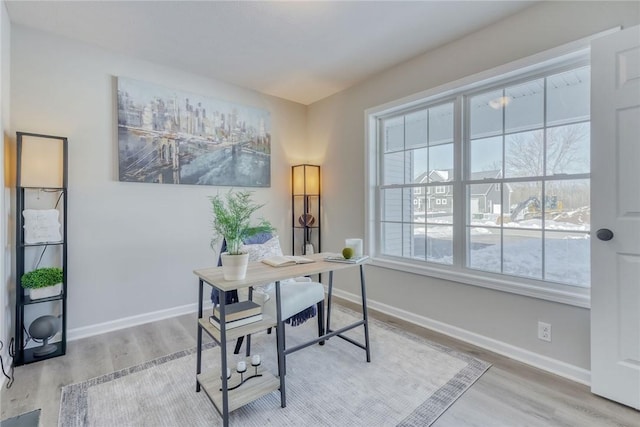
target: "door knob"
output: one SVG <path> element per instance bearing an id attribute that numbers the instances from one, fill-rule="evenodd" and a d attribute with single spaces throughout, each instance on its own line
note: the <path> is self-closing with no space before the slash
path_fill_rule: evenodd
<path id="1" fill-rule="evenodd" d="M 611 230 L 607 229 L 598 229 L 596 233 L 598 239 L 602 241 L 607 241 L 611 240 L 614 236 L 614 234 Z"/>

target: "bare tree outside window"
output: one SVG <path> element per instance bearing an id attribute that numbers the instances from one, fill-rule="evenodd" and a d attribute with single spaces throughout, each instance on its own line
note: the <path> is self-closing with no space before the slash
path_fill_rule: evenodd
<path id="1" fill-rule="evenodd" d="M 588 122 L 574 125 L 555 127 L 546 129 L 546 134 L 541 130 L 520 133 L 506 136 L 505 143 L 506 154 L 505 159 L 507 177 L 530 177 L 571 173 L 589 173 L 589 144 L 590 132 Z M 546 144 L 546 174 L 544 165 L 545 155 L 545 142 Z"/>

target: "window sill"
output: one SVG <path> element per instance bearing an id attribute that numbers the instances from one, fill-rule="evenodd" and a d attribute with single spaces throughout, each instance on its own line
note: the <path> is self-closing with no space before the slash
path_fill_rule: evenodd
<path id="1" fill-rule="evenodd" d="M 442 268 L 420 265 L 409 261 L 392 258 L 373 257 L 370 265 L 378 267 L 447 280 L 459 283 L 491 289 L 564 304 L 590 309 L 590 289 L 550 283 L 541 282 L 525 279 L 514 278 L 510 280 L 502 275 L 493 275 L 489 273 L 479 272 L 475 275 L 472 270 L 462 271 L 456 270 L 454 266 L 450 268 L 442 267 Z"/>

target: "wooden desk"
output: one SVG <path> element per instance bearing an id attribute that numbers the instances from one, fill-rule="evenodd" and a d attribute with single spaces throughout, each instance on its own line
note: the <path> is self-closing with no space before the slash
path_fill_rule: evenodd
<path id="1" fill-rule="evenodd" d="M 197 344 L 196 389 L 198 393 L 203 387 L 207 395 L 223 418 L 223 426 L 229 426 L 229 412 L 242 406 L 279 388 L 281 396 L 281 407 L 286 407 L 286 386 L 285 382 L 286 364 L 286 355 L 332 337 L 337 336 L 365 350 L 367 362 L 370 362 L 370 353 L 366 294 L 363 263 L 357 264 L 340 263 L 323 261 L 326 254 L 316 254 L 308 256 L 317 262 L 276 268 L 259 262 L 249 263 L 245 280 L 229 281 L 224 279 L 221 266 L 194 270 L 199 279 L 199 294 Z M 280 281 L 294 277 L 314 275 L 329 272 L 328 297 L 326 320 L 326 333 L 322 336 L 292 348 L 285 349 L 284 320 L 282 319 Z M 276 331 L 279 382 L 272 374 L 264 372 L 260 380 L 252 384 L 248 383 L 237 389 L 229 391 L 228 381 L 225 374 L 227 369 L 227 341 L 276 326 Z M 277 318 L 272 319 L 265 316 L 262 321 L 229 330 L 224 329 L 226 315 L 225 311 L 226 293 L 240 289 L 268 284 L 275 282 Z M 333 282 L 333 272 L 358 266 L 360 271 L 363 319 L 334 331 L 330 329 L 331 302 Z M 202 334 L 203 330 L 219 343 L 221 351 L 221 375 L 201 374 Z M 207 316 L 203 317 L 203 300 L 205 283 L 219 291 L 221 329 L 217 329 L 210 324 Z M 343 336 L 343 332 L 360 326 L 364 327 L 365 344 L 361 344 L 350 338 Z"/>

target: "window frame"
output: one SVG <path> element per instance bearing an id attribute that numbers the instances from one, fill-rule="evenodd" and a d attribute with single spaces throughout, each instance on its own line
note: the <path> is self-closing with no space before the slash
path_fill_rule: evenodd
<path id="1" fill-rule="evenodd" d="M 365 237 L 373 265 L 386 268 L 492 289 L 585 308 L 590 308 L 590 289 L 576 286 L 474 270 L 466 267 L 466 262 L 465 231 L 467 206 L 455 208 L 453 218 L 454 226 L 453 233 L 454 263 L 449 266 L 401 257 L 381 255 L 380 227 L 379 174 L 382 169 L 379 139 L 381 134 L 380 119 L 396 114 L 443 103 L 454 99 L 454 153 L 455 163 L 453 184 L 453 195 L 464 192 L 463 166 L 468 160 L 462 151 L 463 131 L 468 131 L 468 126 L 464 124 L 460 108 L 464 108 L 465 97 L 474 92 L 484 91 L 494 86 L 506 86 L 529 80 L 542 74 L 549 74 L 590 64 L 590 40 L 617 31 L 613 29 L 574 42 L 421 92 L 365 111 L 365 149 L 366 153 L 365 202 L 366 229 Z"/>

